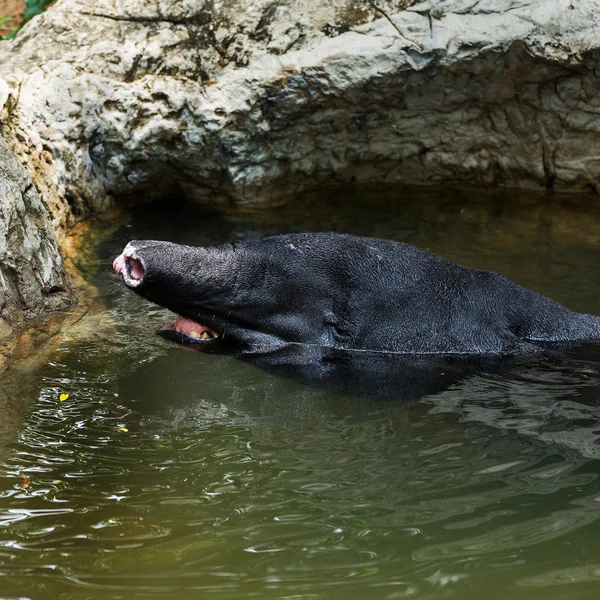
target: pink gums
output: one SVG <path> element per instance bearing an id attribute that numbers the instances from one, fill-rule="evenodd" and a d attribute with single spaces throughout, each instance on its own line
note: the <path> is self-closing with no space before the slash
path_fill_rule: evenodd
<path id="1" fill-rule="evenodd" d="M 202 334 L 203 332 L 214 333 L 213 330 L 190 319 L 185 318 L 179 315 L 178 314 L 175 324 L 175 329 L 179 332 L 189 336 L 193 330 L 194 331 L 199 334 Z"/>

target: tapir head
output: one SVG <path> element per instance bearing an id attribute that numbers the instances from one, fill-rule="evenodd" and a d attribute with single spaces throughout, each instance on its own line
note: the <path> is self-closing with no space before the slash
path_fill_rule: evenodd
<path id="1" fill-rule="evenodd" d="M 295 342 L 331 345 L 331 323 L 326 320 L 332 314 L 336 286 L 331 279 L 332 270 L 322 251 L 314 252 L 313 245 L 294 235 L 294 243 L 280 236 L 253 242 L 237 242 L 208 247 L 194 247 L 159 241 L 131 241 L 112 265 L 127 287 L 150 301 L 170 309 L 178 315 L 175 323 L 163 327 L 160 332 L 165 337 L 183 343 L 210 345 L 219 341 L 241 345 L 268 345 Z"/>

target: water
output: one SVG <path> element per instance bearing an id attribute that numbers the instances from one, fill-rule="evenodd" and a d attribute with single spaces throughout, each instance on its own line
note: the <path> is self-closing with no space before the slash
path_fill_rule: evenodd
<path id="1" fill-rule="evenodd" d="M 128 292 L 109 271 L 112 259 L 130 239 L 152 237 L 201 244 L 289 231 L 334 230 L 402 239 L 472 266 L 493 268 L 578 310 L 600 313 L 600 209 L 573 202 L 519 198 L 500 193 L 483 197 L 422 191 L 357 189 L 264 213 L 218 216 L 184 205 L 148 206 L 132 213 L 96 246 L 99 262 L 82 265 L 104 300 L 71 329 L 42 368 L 5 377 L 0 395 L 4 415 L 0 437 L 0 597 L 42 600 L 237 598 L 380 598 L 539 599 L 596 598 L 600 577 L 600 355 L 598 348 L 561 359 L 515 361 L 507 370 L 484 372 L 449 383 L 448 388 L 417 401 L 379 396 L 386 382 L 374 375 L 363 388 L 352 383 L 328 390 L 274 375 L 232 357 L 199 354 L 170 344 L 153 333 L 172 316 Z"/>

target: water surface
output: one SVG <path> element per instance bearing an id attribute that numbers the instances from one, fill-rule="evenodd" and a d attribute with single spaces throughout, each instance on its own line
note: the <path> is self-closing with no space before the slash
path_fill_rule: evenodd
<path id="1" fill-rule="evenodd" d="M 330 230 L 393 238 L 420 246 L 473 267 L 494 269 L 577 310 L 600 313 L 600 208 L 574 200 L 518 197 L 505 193 L 474 195 L 384 188 L 315 195 L 295 205 L 266 213 L 220 216 L 178 203 L 141 207 L 97 246 L 98 265 L 85 271 L 101 292 L 103 303 L 70 332 L 42 369 L 7 378 L 0 397 L 5 415 L 0 437 L 0 597 L 42 600 L 236 598 L 377 598 L 542 599 L 598 598 L 600 571 L 600 349 L 555 360 L 519 360 L 506 371 L 478 373 L 416 402 L 400 397 L 376 397 L 386 382 L 372 377 L 373 395 L 352 387 L 328 390 L 277 376 L 230 357 L 197 353 L 170 344 L 153 333 L 173 316 L 128 292 L 111 273 L 110 263 L 130 238 L 156 238 L 195 244 L 252 238 L 280 232 Z"/>

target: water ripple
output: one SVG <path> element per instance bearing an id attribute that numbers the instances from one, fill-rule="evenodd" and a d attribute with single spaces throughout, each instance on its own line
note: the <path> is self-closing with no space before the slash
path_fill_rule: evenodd
<path id="1" fill-rule="evenodd" d="M 501 374 L 478 374 L 424 401 L 410 405 L 328 392 L 273 377 L 232 358 L 185 352 L 150 333 L 172 317 L 167 312 L 125 292 L 110 273 L 110 260 L 131 237 L 169 237 L 195 243 L 254 236 L 287 226 L 308 229 L 316 224 L 298 208 L 265 224 L 250 216 L 224 218 L 202 213 L 203 229 L 191 235 L 186 209 L 171 206 L 160 219 L 141 216 L 132 228 L 123 228 L 100 247 L 103 261 L 95 277 L 107 303 L 70 335 L 42 370 L 15 381 L 4 380 L 0 400 L 6 396 L 0 464 L 0 596 L 41 600 L 194 599 L 203 593 L 230 599 L 335 598 L 398 598 L 478 600 L 596 598 L 600 568 L 594 559 L 600 551 L 600 366 L 593 353 L 560 361 L 527 361 Z M 452 201 L 435 207 L 421 200 L 414 215 L 401 208 L 412 200 L 402 197 L 394 205 L 373 203 L 361 213 L 360 225 L 344 216 L 345 200 L 327 217 L 326 202 L 313 210 L 334 229 L 401 237 L 478 266 L 494 266 L 566 302 L 600 313 L 597 294 L 583 295 L 600 284 L 597 246 L 580 247 L 580 236 L 569 236 L 541 257 L 540 229 L 521 216 L 525 206 L 491 217 L 475 199 L 461 213 Z M 373 206 L 384 207 L 390 223 L 368 223 Z M 586 219 L 579 219 L 589 238 L 593 229 Z M 567 271 L 574 284 L 563 284 Z"/>

